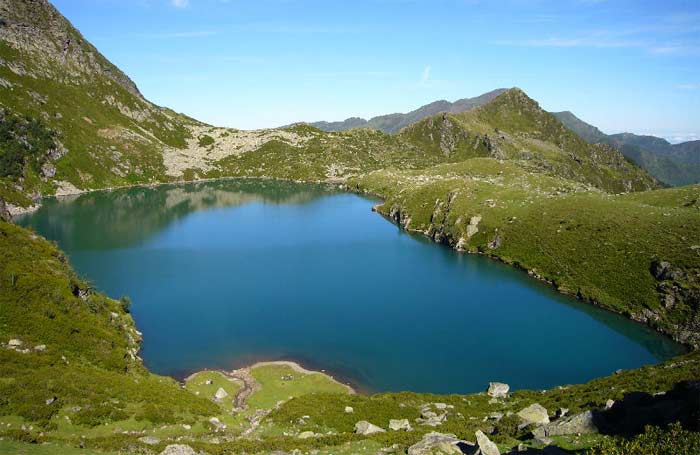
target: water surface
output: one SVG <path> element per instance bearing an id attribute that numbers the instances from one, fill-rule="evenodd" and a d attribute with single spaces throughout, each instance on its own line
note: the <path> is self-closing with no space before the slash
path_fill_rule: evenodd
<path id="1" fill-rule="evenodd" d="M 581 382 L 625 368 L 654 363 L 681 352 L 680 346 L 648 329 L 623 318 L 564 297 L 521 272 L 485 258 L 460 254 L 404 232 L 370 210 L 375 201 L 322 186 L 265 181 L 228 180 L 193 184 L 101 192 L 60 200 L 49 200 L 38 212 L 19 220 L 63 247 L 78 271 L 111 297 L 131 296 L 133 317 L 144 336 L 142 355 L 147 366 L 156 373 L 179 376 L 201 368 L 236 368 L 257 360 L 294 359 L 312 367 L 330 370 L 370 391 L 405 390 L 443 393 L 480 391 L 490 381 L 504 381 L 516 388 L 546 388 L 560 384 Z"/>

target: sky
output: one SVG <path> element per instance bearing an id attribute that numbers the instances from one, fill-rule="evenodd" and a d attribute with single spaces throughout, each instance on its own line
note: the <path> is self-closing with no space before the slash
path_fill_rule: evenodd
<path id="1" fill-rule="evenodd" d="M 700 1 L 586 0 L 345 0 L 52 0 L 56 7 L 108 58 L 130 76 L 148 99 L 212 124 L 246 129 L 279 126 L 298 121 L 341 120 L 351 116 L 369 117 L 395 112 L 407 112 L 437 99 L 453 100 L 475 96 L 499 87 L 520 87 L 549 111 L 568 110 L 607 133 L 628 132 L 661 136 L 673 141 L 700 139 Z"/>

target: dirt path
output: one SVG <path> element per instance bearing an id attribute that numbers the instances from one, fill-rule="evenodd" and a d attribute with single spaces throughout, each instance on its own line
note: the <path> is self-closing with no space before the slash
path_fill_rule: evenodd
<path id="1" fill-rule="evenodd" d="M 243 410 L 247 408 L 247 400 L 252 394 L 261 389 L 260 385 L 251 374 L 252 367 L 247 367 L 227 372 L 223 372 L 224 375 L 232 379 L 236 379 L 242 382 L 242 386 L 235 395 L 233 402 L 235 408 Z"/>

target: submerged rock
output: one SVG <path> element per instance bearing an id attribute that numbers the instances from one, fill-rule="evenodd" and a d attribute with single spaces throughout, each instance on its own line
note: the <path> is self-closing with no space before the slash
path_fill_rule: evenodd
<path id="1" fill-rule="evenodd" d="M 550 421 L 548 414 L 548 412 L 544 407 L 537 403 L 535 403 L 518 412 L 517 415 L 522 419 L 524 424 L 548 424 Z"/>
<path id="2" fill-rule="evenodd" d="M 488 395 L 494 398 L 501 398 L 506 397 L 508 393 L 510 388 L 508 384 L 497 382 L 490 382 L 489 385 L 488 392 L 487 390 Z"/>
<path id="3" fill-rule="evenodd" d="M 360 421 L 355 424 L 355 433 L 363 435 L 367 435 L 384 432 L 386 431 L 382 428 L 377 426 L 366 421 Z"/>

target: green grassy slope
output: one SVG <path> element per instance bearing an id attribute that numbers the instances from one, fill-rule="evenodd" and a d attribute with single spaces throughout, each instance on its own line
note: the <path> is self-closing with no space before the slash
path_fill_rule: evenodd
<path id="1" fill-rule="evenodd" d="M 52 182 L 67 182 L 79 188 L 100 188 L 131 183 L 144 183 L 165 179 L 161 155 L 164 147 L 183 147 L 189 135 L 187 126 L 195 121 L 154 105 L 145 100 L 131 80 L 107 60 L 47 1 L 7 0 L 1 5 L 3 22 L 0 26 L 0 107 L 20 116 L 28 115 L 48 129 L 54 131 L 61 153 L 51 155 L 50 160 L 55 166 L 55 175 L 45 176 L 44 182 L 0 179 L 5 187 L 19 185 L 24 195 L 52 194 L 56 187 Z M 25 206 L 26 201 L 4 193 L 5 200 Z"/>

